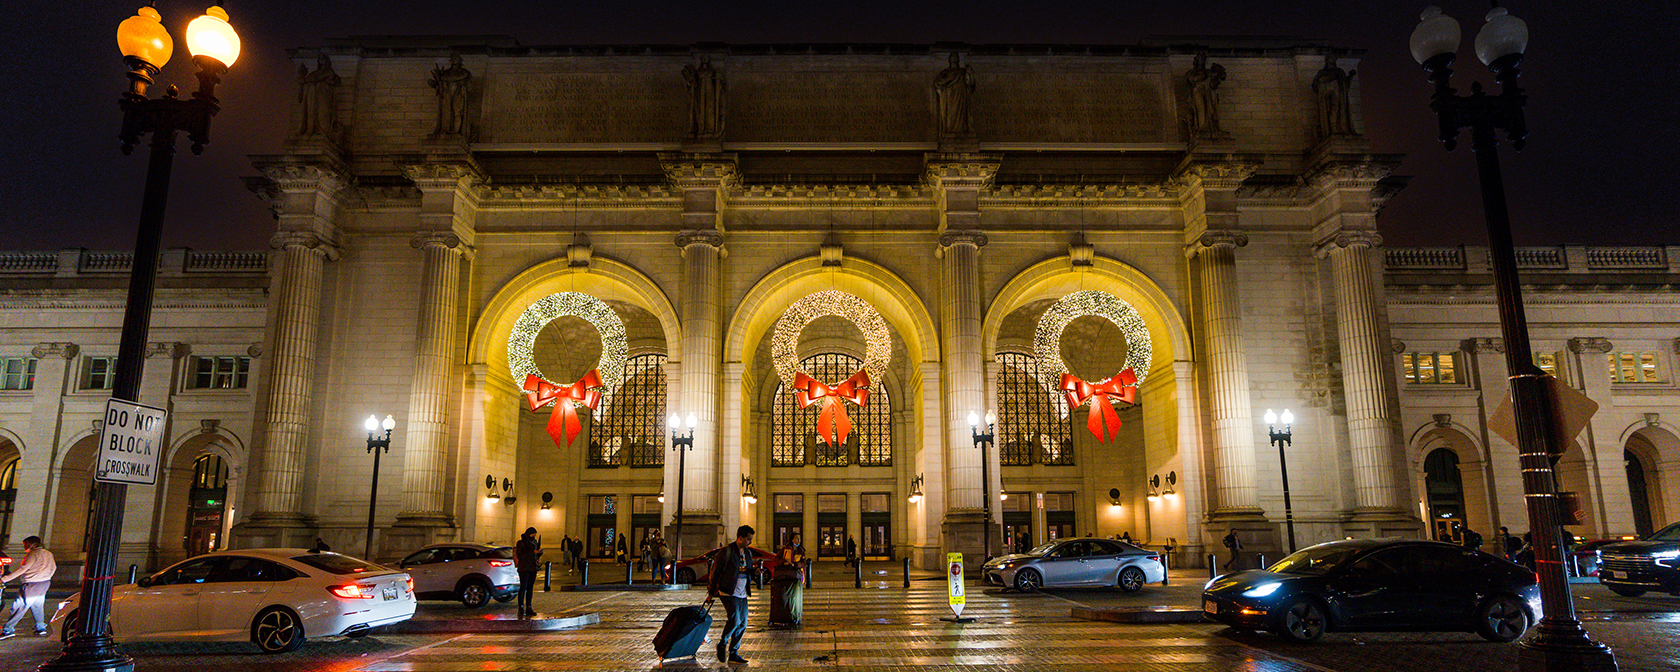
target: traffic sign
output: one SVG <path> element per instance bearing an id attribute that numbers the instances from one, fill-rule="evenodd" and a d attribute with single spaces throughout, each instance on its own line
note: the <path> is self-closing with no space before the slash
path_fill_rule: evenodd
<path id="1" fill-rule="evenodd" d="M 948 570 L 947 574 L 948 584 L 948 596 L 949 604 L 956 617 L 960 619 L 965 603 L 963 564 L 963 553 L 947 553 L 947 560 Z"/>
<path id="2" fill-rule="evenodd" d="M 166 410 L 117 399 L 110 399 L 107 403 L 95 476 L 96 481 L 145 485 L 156 485 L 158 466 L 163 446 L 163 436 L 168 414 Z"/>

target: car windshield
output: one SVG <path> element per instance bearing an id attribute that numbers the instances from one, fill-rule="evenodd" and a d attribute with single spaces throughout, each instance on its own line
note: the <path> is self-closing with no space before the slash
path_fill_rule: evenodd
<path id="1" fill-rule="evenodd" d="M 1284 558 L 1267 569 L 1271 572 L 1285 574 L 1320 575 L 1326 573 L 1357 553 L 1357 548 L 1341 546 L 1331 546 L 1327 547 L 1313 547 L 1299 551 Z"/>
<path id="2" fill-rule="evenodd" d="M 1027 555 L 1038 556 L 1043 556 L 1047 554 L 1057 546 L 1061 541 L 1051 541 L 1034 548 L 1026 553 Z"/>
<path id="3" fill-rule="evenodd" d="M 1680 541 L 1680 523 L 1675 523 L 1651 535 L 1647 540 L 1654 541 Z"/>
<path id="4" fill-rule="evenodd" d="M 380 567 L 352 557 L 329 553 L 292 557 L 293 561 L 335 574 L 342 575 L 365 573 L 381 569 Z"/>

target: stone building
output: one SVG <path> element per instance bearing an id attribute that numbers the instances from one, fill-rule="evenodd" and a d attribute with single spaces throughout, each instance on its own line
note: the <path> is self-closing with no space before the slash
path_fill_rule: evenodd
<path id="1" fill-rule="evenodd" d="M 250 189 L 271 204 L 279 224 L 270 254 L 176 251 L 166 262 L 144 396 L 173 410 L 166 475 L 156 489 L 132 488 L 123 560 L 152 566 L 213 546 L 306 545 L 318 535 L 342 550 L 362 548 L 373 466 L 361 420 L 390 414 L 398 423 L 375 503 L 377 557 L 392 558 L 431 540 L 511 541 L 524 527 L 587 538 L 592 556 L 671 524 L 681 501 L 685 555 L 714 545 L 739 523 L 755 525 L 765 546 L 799 530 L 814 555 L 834 558 L 854 538 L 863 554 L 939 565 L 944 552 L 1023 547 L 1058 537 L 1127 535 L 1194 564 L 1233 528 L 1255 552 L 1284 546 L 1281 467 L 1261 417 L 1268 407 L 1294 411 L 1289 483 L 1299 544 L 1340 538 L 1524 526 L 1515 450 L 1490 429 L 1504 370 L 1484 253 L 1471 248 L 1383 249 L 1373 216 L 1404 181 L 1390 175 L 1400 157 L 1374 153 L 1363 138 L 1357 79 L 1324 72 L 1355 69 L 1359 52 L 1319 44 L 1252 41 L 1112 47 L 842 45 L 526 47 L 504 39 L 362 38 L 293 52 L 299 63 L 331 74 L 306 78 L 283 154 L 255 157 Z M 1539 362 L 1601 405 L 1560 470 L 1564 488 L 1583 493 L 1585 536 L 1626 534 L 1671 520 L 1680 446 L 1673 433 L 1678 247 L 1525 250 Z M 8 367 L 0 402 L 0 446 L 22 457 L 8 474 L 10 531 L 38 530 L 69 556 L 85 525 L 91 450 L 118 325 L 123 254 L 73 252 L 0 255 L 0 359 Z M 663 418 L 693 419 L 691 450 L 672 452 Z M 966 417 L 996 410 L 995 441 L 979 450 Z"/>

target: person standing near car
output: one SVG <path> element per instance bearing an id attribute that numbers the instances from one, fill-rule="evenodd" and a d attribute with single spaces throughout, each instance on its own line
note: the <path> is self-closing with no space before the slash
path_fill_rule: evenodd
<path id="1" fill-rule="evenodd" d="M 1230 553 L 1228 561 L 1222 565 L 1223 569 L 1230 570 L 1236 568 L 1240 557 L 1240 553 L 1242 545 L 1235 528 L 1231 528 L 1226 536 L 1222 540 L 1223 545 L 1228 548 Z"/>
<path id="2" fill-rule="evenodd" d="M 515 565 L 519 576 L 518 613 L 520 617 L 535 616 L 535 611 L 532 602 L 534 595 L 534 583 L 539 566 L 538 561 L 543 552 L 535 527 L 528 527 L 515 546 L 514 553 Z"/>
<path id="3" fill-rule="evenodd" d="M 735 541 L 712 552 L 712 568 L 708 582 L 708 597 L 722 600 L 725 607 L 727 619 L 719 640 L 717 652 L 719 662 L 742 664 L 749 662 L 738 654 L 740 643 L 746 628 L 750 590 L 751 564 L 754 558 L 751 545 L 755 532 L 751 526 L 743 525 L 737 529 Z"/>
<path id="4" fill-rule="evenodd" d="M 15 579 L 21 580 L 22 585 L 18 596 L 13 602 L 11 618 L 0 631 L 0 637 L 9 637 L 15 635 L 15 628 L 27 612 L 33 615 L 36 635 L 44 636 L 48 634 L 48 622 L 44 615 L 44 599 L 56 570 L 56 563 L 53 554 L 43 547 L 40 537 L 31 535 L 22 541 L 26 554 L 21 564 L 14 570 L 0 577 L 0 583 L 8 583 Z"/>

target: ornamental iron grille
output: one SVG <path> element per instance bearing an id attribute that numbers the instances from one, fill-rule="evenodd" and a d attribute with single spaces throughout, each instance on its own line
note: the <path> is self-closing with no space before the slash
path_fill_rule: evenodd
<path id="1" fill-rule="evenodd" d="M 997 397 L 1000 408 L 996 438 L 1001 462 L 1005 466 L 1028 466 L 1036 460 L 1046 465 L 1073 465 L 1071 425 L 1066 400 L 1043 386 L 1036 357 L 1024 353 L 1004 352 L 995 356 L 998 365 L 997 384 Z"/>
<path id="2" fill-rule="evenodd" d="M 664 464 L 663 432 L 667 390 L 667 377 L 664 367 L 668 356 L 658 352 L 629 357 L 625 362 L 624 374 L 618 390 L 613 394 L 600 422 L 593 428 L 590 455 L 590 467 L 612 467 L 627 463 L 632 467 L 658 467 Z"/>
<path id="3" fill-rule="evenodd" d="M 809 462 L 818 466 L 845 466 L 853 462 L 861 466 L 890 466 L 892 436 L 890 399 L 881 381 L 872 381 L 866 406 L 846 409 L 855 427 L 843 446 L 830 446 L 817 436 L 816 425 L 822 404 L 800 408 L 794 394 L 783 385 L 778 385 L 772 411 L 772 466 L 803 466 Z M 844 380 L 863 368 L 863 361 L 850 355 L 830 352 L 813 355 L 802 360 L 800 367 L 810 376 L 824 382 L 836 382 Z"/>

